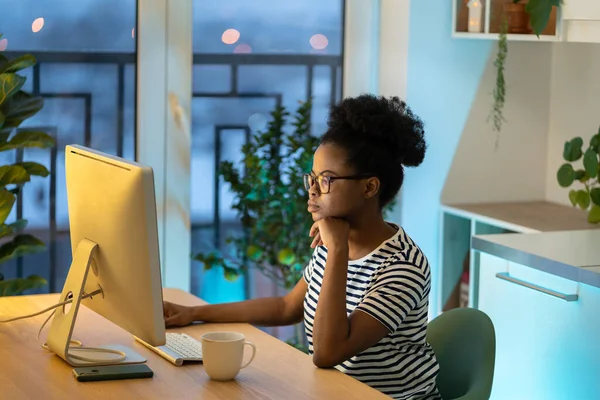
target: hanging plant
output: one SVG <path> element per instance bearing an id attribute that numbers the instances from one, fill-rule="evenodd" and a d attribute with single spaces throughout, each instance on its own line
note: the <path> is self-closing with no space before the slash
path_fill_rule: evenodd
<path id="1" fill-rule="evenodd" d="M 493 124 L 493 128 L 498 134 L 505 120 L 503 114 L 506 92 L 504 74 L 504 70 L 508 49 L 508 34 L 517 32 L 511 32 L 507 15 L 504 13 L 501 24 L 499 36 L 498 50 L 494 64 L 496 71 L 496 85 L 493 94 L 494 100 L 490 118 Z M 529 17 L 529 24 L 534 34 L 539 38 L 549 22 L 553 7 L 558 7 L 563 3 L 562 0 L 512 0 L 512 4 L 525 4 L 525 11 Z M 498 146 L 499 134 L 496 139 L 496 147 Z"/>
<path id="2" fill-rule="evenodd" d="M 493 123 L 493 129 L 497 132 L 496 143 L 496 147 L 498 146 L 499 138 L 499 134 L 502 124 L 505 120 L 503 116 L 503 111 L 505 100 L 505 96 L 506 92 L 504 72 L 507 55 L 507 40 L 508 22 L 505 15 L 502 20 L 498 45 L 498 50 L 494 66 L 496 69 L 496 86 L 493 92 L 494 101 L 492 111 L 490 117 Z"/>

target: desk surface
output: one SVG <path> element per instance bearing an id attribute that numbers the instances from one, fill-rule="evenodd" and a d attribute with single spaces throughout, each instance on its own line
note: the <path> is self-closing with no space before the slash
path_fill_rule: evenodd
<path id="1" fill-rule="evenodd" d="M 258 347 L 256 357 L 250 366 L 242 370 L 235 381 L 221 383 L 209 380 L 201 365 L 193 364 L 177 367 L 138 343 L 126 332 L 85 307 L 81 307 L 73 338 L 80 340 L 89 346 L 113 343 L 118 343 L 129 346 L 147 358 L 147 363 L 156 375 L 151 379 L 78 383 L 72 375 L 72 367 L 58 357 L 42 349 L 36 341 L 37 332 L 47 315 L 0 325 L 0 393 L 2 398 L 87 399 L 178 399 L 191 398 L 232 400 L 237 399 L 369 399 L 388 398 L 379 392 L 335 370 L 322 370 L 315 368 L 310 357 L 273 337 L 247 324 L 199 324 L 175 330 L 186 333 L 198 339 L 205 332 L 215 330 L 228 330 L 241 332 Z M 58 294 L 0 298 L 0 316 L 5 317 L 24 315 L 40 310 L 58 302 Z M 164 289 L 165 300 L 188 305 L 202 304 L 202 300 L 190 294 L 175 289 Z"/>

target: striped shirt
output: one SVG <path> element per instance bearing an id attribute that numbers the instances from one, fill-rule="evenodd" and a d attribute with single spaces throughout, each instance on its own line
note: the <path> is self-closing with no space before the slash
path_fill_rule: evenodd
<path id="1" fill-rule="evenodd" d="M 426 341 L 426 331 L 430 285 L 430 271 L 427 259 L 421 251 L 401 228 L 394 226 L 399 231 L 364 258 L 350 261 L 348 267 L 346 305 L 348 315 L 357 309 L 368 314 L 385 326 L 390 332 L 379 343 L 335 367 L 335 368 L 396 399 L 408 400 L 441 399 L 435 384 L 439 367 L 432 348 Z M 310 354 L 313 355 L 313 324 L 320 293 L 327 257 L 327 249 L 321 245 L 314 251 L 311 261 L 304 271 L 304 278 L 309 286 L 304 301 L 304 319 Z"/>

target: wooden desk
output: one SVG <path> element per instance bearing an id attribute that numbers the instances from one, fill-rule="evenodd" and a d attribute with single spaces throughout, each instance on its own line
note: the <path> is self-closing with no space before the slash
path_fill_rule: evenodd
<path id="1" fill-rule="evenodd" d="M 72 367 L 58 357 L 42 349 L 36 340 L 37 332 L 47 315 L 0 325 L 0 398 L 13 399 L 128 399 L 221 399 L 225 400 L 244 399 L 274 399 L 279 400 L 312 399 L 383 399 L 388 397 L 354 379 L 334 370 L 322 370 L 315 368 L 310 357 L 273 337 L 247 324 L 198 324 L 177 330 L 199 339 L 204 332 L 215 330 L 228 330 L 241 332 L 258 347 L 256 357 L 250 366 L 242 370 L 235 381 L 221 383 L 209 380 L 201 365 L 193 364 L 177 367 L 138 343 L 126 332 L 85 307 L 81 307 L 73 337 L 80 340 L 89 346 L 113 343 L 118 343 L 129 346 L 147 358 L 147 365 L 156 373 L 152 379 L 78 383 L 72 375 Z M 28 314 L 58 303 L 58 294 L 0 298 L 0 316 L 5 317 Z M 179 290 L 165 289 L 164 294 L 165 300 L 188 305 L 203 304 L 201 299 Z"/>

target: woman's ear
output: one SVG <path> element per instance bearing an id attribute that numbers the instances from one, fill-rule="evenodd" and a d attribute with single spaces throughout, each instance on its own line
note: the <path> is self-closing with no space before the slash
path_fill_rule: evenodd
<path id="1" fill-rule="evenodd" d="M 380 188 L 380 180 L 376 177 L 372 177 L 368 179 L 367 180 L 364 191 L 364 196 L 367 200 L 368 199 L 375 197 L 379 192 Z"/>

